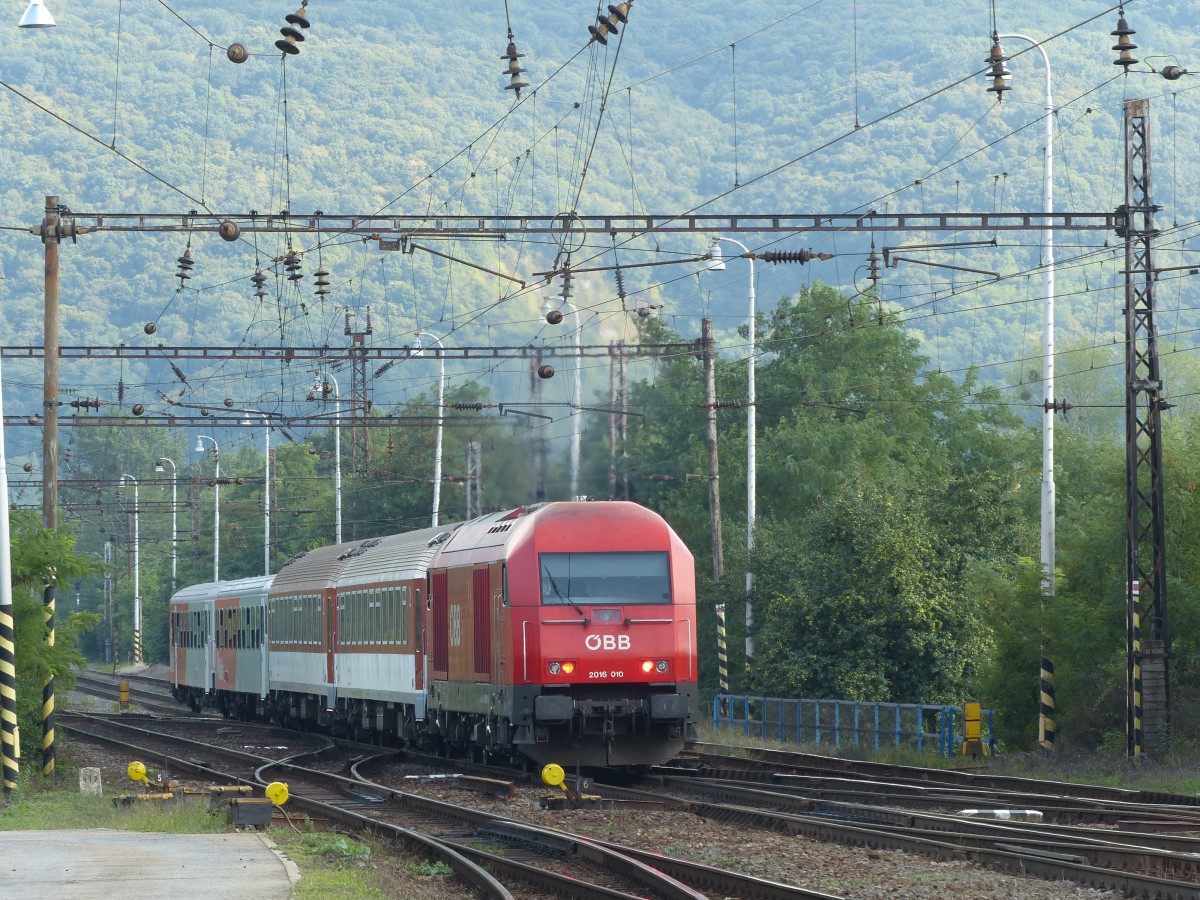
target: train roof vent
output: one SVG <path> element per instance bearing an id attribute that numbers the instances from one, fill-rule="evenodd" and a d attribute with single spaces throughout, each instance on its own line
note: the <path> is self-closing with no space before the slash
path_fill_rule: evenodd
<path id="1" fill-rule="evenodd" d="M 501 524 L 498 524 L 489 529 L 487 533 L 492 534 L 508 531 L 512 525 L 511 521 L 505 521 Z"/>
<path id="2" fill-rule="evenodd" d="M 301 559 L 307 555 L 307 551 L 302 551 L 287 560 L 282 564 L 281 568 L 285 568 Z"/>
<path id="3" fill-rule="evenodd" d="M 371 539 L 366 541 L 354 548 L 338 556 L 337 560 L 342 561 L 363 555 L 366 551 L 380 544 L 380 539 Z"/>
<path id="4" fill-rule="evenodd" d="M 452 532 L 440 532 L 428 541 L 427 546 L 430 547 L 443 543 L 451 537 Z"/>

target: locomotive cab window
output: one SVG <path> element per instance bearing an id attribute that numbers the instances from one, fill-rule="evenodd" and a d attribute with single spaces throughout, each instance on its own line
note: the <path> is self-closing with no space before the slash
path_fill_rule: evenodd
<path id="1" fill-rule="evenodd" d="M 642 605 L 671 603 L 669 559 L 667 552 L 615 552 L 611 553 L 543 553 L 539 555 L 539 569 L 541 601 L 544 606 L 579 606 L 599 604 Z"/>

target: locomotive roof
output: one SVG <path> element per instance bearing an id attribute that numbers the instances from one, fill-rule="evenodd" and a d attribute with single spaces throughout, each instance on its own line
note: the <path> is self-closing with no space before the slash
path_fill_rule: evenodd
<path id="1" fill-rule="evenodd" d="M 639 504 L 627 501 L 577 501 L 542 503 L 485 515 L 462 525 L 441 545 L 435 567 L 477 563 L 506 554 L 519 544 L 530 538 L 535 528 L 543 537 L 538 540 L 552 546 L 556 539 L 571 534 L 604 535 L 610 543 L 625 541 L 633 547 L 641 546 L 651 534 L 665 538 L 672 534 L 670 527 L 658 514 Z"/>

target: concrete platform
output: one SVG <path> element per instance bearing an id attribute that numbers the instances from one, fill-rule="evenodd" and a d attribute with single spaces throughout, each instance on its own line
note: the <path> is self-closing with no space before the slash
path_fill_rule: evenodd
<path id="1" fill-rule="evenodd" d="M 0 894 L 29 900 L 63 900 L 140 900 L 144 898 L 247 900 L 272 900 L 285 897 L 300 876 L 294 864 L 275 849 L 264 836 L 254 833 L 184 835 L 99 829 L 62 831 L 0 831 Z"/>

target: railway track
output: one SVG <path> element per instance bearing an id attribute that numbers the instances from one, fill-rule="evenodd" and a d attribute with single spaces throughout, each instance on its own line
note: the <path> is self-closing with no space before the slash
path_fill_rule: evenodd
<path id="1" fill-rule="evenodd" d="M 121 680 L 130 680 L 129 699 L 143 710 L 166 716 L 197 716 L 188 707 L 180 704 L 169 695 L 167 683 L 160 680 L 142 679 L 137 682 L 142 687 L 134 687 L 132 680 L 125 676 L 115 678 L 104 674 L 78 673 L 74 691 L 118 703 L 119 699 L 119 684 Z"/>
<path id="2" fill-rule="evenodd" d="M 860 781 L 877 781 L 889 784 L 905 784 L 1010 796 L 1065 796 L 1111 804 L 1156 805 L 1195 807 L 1195 815 L 1200 815 L 1200 797 L 1156 791 L 1148 791 L 957 770 L 914 767 L 781 750 L 696 743 L 689 748 L 686 771 L 737 772 L 745 779 L 748 772 L 851 778 Z"/>
<path id="3" fill-rule="evenodd" d="M 956 859 L 1146 897 L 1200 897 L 1200 838 L 1157 832 L 1155 828 L 1193 828 L 1200 834 L 1200 802 L 1167 794 L 878 764 L 784 752 L 737 749 L 742 756 L 720 753 L 710 744 L 695 748 L 694 764 L 650 779 L 663 790 L 655 793 L 606 784 L 605 796 L 655 801 L 738 827 L 754 827 L 852 845 L 903 850 L 940 859 Z M 668 874 L 692 890 L 711 890 L 723 896 L 824 896 L 812 893 L 769 893 L 765 887 L 737 886 L 726 873 L 589 838 L 586 844 L 564 846 L 559 832 L 536 851 L 536 841 L 519 829 L 487 831 L 486 822 L 508 821 L 489 812 L 482 819 L 455 825 L 453 815 L 432 801 L 431 807 L 375 780 L 397 758 L 497 777 L 497 769 L 407 753 L 376 755 L 369 765 L 361 762 L 333 793 L 351 791 L 350 804 L 395 805 L 405 809 L 403 821 L 418 821 L 468 858 L 479 852 L 476 843 L 503 848 L 503 858 L 514 864 L 527 852 L 539 853 L 538 878 L 552 866 L 545 860 L 556 859 L 577 877 L 585 861 L 607 847 Z M 1032 808 L 1042 813 L 1045 823 L 969 819 L 951 813 L 966 807 L 997 809 Z M 1077 827 L 1081 821 L 1124 825 L 1121 832 Z M 610 890 L 648 892 L 636 882 Z M 500 773 L 527 784 L 527 773 Z M 477 860 L 497 872 L 495 861 L 481 855 Z"/>
<path id="4" fill-rule="evenodd" d="M 751 750 L 751 758 L 700 751 L 683 767 L 659 767 L 656 771 L 662 775 L 705 780 L 770 785 L 772 791 L 834 802 L 861 803 L 950 812 L 972 808 L 1011 810 L 1037 809 L 1043 821 L 1064 824 L 1089 823 L 1120 827 L 1134 820 L 1144 825 L 1200 830 L 1200 798 L 1187 795 L 972 773 L 953 770 L 926 769 L 787 752 Z"/>
<path id="5" fill-rule="evenodd" d="M 180 737 L 157 734 L 147 728 L 95 717 L 71 716 L 64 723 L 77 738 L 101 741 L 158 760 L 173 771 L 261 785 L 274 781 L 285 781 L 297 805 L 315 817 L 332 820 L 357 829 L 368 828 L 447 864 L 467 883 L 487 896 L 511 896 L 501 884 L 531 885 L 551 896 L 594 898 L 646 897 L 694 900 L 707 896 L 703 891 L 716 888 L 721 896 L 753 898 L 826 898 L 830 895 L 641 852 L 496 815 L 492 813 L 398 791 L 363 777 L 361 770 L 394 759 L 393 753 L 353 766 L 349 777 L 316 768 L 341 765 L 333 756 L 342 751 L 331 742 L 297 751 L 289 746 L 286 758 L 277 759 Z M 481 871 L 494 883 L 481 880 Z"/>
<path id="6" fill-rule="evenodd" d="M 687 775 L 658 775 L 650 779 L 674 798 L 685 798 L 699 815 L 738 825 L 765 828 L 854 845 L 902 850 L 941 859 L 962 857 L 982 864 L 1142 897 L 1200 898 L 1200 838 L 1154 830 L 1184 828 L 1200 833 L 1200 808 L 1190 796 L 1172 804 L 1173 795 L 1079 785 L 1081 796 L 1064 796 L 1049 792 L 1077 786 L 1006 778 L 979 779 L 971 789 L 958 786 L 972 783 L 962 773 L 951 773 L 952 785 L 939 783 L 940 771 L 911 769 L 906 777 L 895 767 L 798 754 L 815 774 L 799 775 L 773 756 L 765 766 L 728 768 L 735 758 L 700 753 L 697 767 L 682 769 Z M 994 803 L 1005 809 L 1032 808 L 1052 819 L 1120 822 L 1122 831 L 1083 828 L 1066 824 L 976 819 L 931 810 L 936 809 L 988 806 Z M 659 795 L 608 785 L 605 792 L 648 800 Z M 720 764 L 719 774 L 733 777 L 712 777 L 714 760 Z M 841 777 L 834 777 L 821 765 L 827 762 Z M 1041 793 L 1028 793 L 1029 786 L 1041 786 Z M 1003 792 L 995 784 L 1018 789 Z M 884 782 L 882 775 L 901 780 Z"/>

